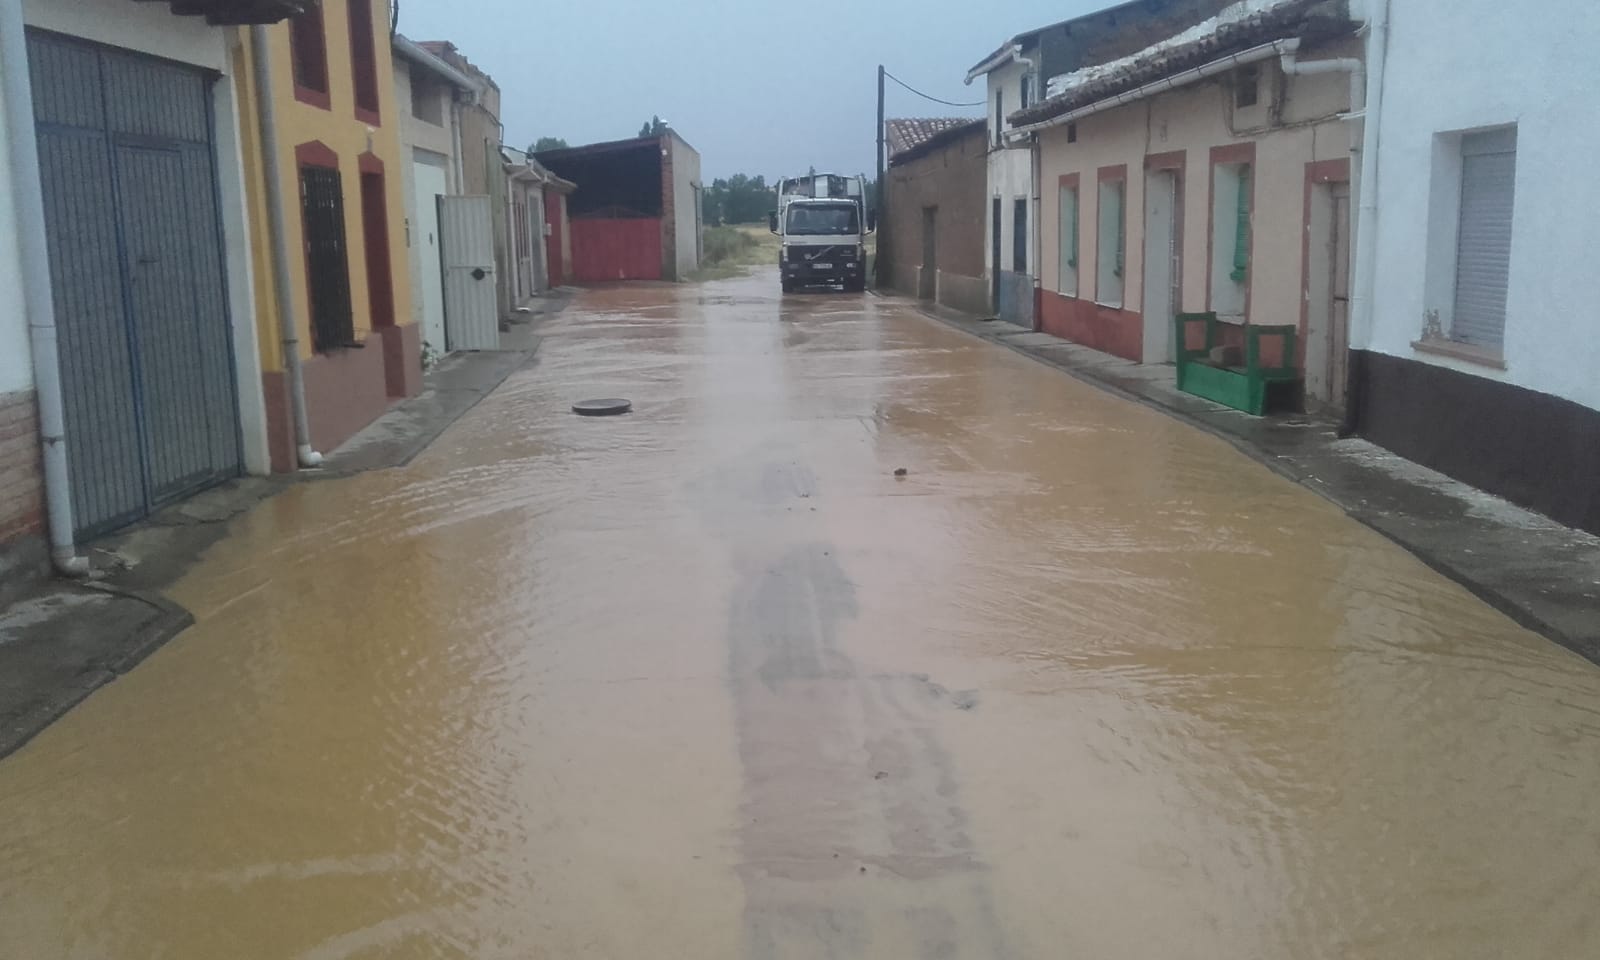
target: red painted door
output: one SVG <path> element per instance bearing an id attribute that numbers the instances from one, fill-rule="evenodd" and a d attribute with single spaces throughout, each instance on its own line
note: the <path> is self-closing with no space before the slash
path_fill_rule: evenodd
<path id="1" fill-rule="evenodd" d="M 636 218 L 632 219 L 576 219 L 569 221 L 572 237 L 572 276 L 578 282 L 603 282 L 623 280 L 659 280 L 662 276 L 661 220 L 657 218 Z"/>
<path id="2" fill-rule="evenodd" d="M 565 276 L 562 253 L 563 248 L 562 195 L 554 191 L 544 193 L 545 222 L 549 229 L 546 246 L 548 280 L 550 287 L 557 287 L 565 284 Z"/>

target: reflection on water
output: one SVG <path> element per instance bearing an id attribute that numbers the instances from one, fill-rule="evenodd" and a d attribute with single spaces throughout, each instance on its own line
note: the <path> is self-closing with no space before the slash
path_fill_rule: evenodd
<path id="1" fill-rule="evenodd" d="M 725 284 L 592 291 L 551 324 L 539 363 L 516 375 L 407 469 L 297 487 L 254 511 L 176 590 L 198 624 L 0 766 L 0 957 L 337 958 L 376 957 L 1590 957 L 1599 938 L 1600 671 L 1526 633 L 1324 503 L 1199 433 L 870 297 L 778 296 L 766 274 Z M 564 412 L 573 399 L 614 394 L 635 400 L 631 417 L 590 421 Z"/>

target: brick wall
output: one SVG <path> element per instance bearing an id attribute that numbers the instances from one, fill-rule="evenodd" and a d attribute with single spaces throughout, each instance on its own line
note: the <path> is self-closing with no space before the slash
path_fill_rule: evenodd
<path id="1" fill-rule="evenodd" d="M 894 164 L 886 174 L 884 221 L 879 225 L 879 255 L 886 257 L 885 283 L 896 290 L 913 296 L 930 291 L 924 280 L 924 208 L 937 207 L 935 217 L 937 281 L 929 276 L 943 304 L 970 312 L 987 312 L 984 240 L 986 177 L 986 130 L 980 126 L 926 154 Z"/>
<path id="2" fill-rule="evenodd" d="M 43 495 L 36 405 L 32 390 L 0 394 L 0 544 L 43 531 Z"/>

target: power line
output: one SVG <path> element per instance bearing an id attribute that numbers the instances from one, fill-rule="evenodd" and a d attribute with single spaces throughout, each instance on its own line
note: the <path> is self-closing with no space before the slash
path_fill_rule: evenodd
<path id="1" fill-rule="evenodd" d="M 928 95 L 912 87 L 885 69 L 884 75 L 906 90 L 929 101 L 952 107 L 970 107 L 985 106 L 985 101 L 969 102 L 953 102 Z"/>

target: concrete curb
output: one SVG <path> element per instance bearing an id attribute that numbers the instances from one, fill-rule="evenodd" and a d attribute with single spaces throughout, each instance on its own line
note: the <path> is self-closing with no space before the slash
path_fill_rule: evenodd
<path id="1" fill-rule="evenodd" d="M 1529 629 L 1596 664 L 1600 664 L 1600 632 L 1572 630 L 1540 614 L 1524 590 L 1519 594 L 1466 569 L 1444 550 L 1438 549 L 1398 528 L 1393 513 L 1373 509 L 1336 485 L 1306 472 L 1301 466 L 1247 438 L 1161 399 L 1130 390 L 1113 381 L 1028 345 L 1010 342 L 1010 337 L 974 329 L 969 324 L 985 322 L 974 319 L 964 323 L 915 303 L 918 314 L 975 339 L 999 346 L 1067 374 L 1080 382 L 1144 406 L 1218 438 L 1275 474 L 1320 496 L 1353 519 L 1414 555 L 1420 562 L 1459 585 L 1524 628 Z M 878 293 L 887 303 L 897 298 Z M 1600 623 L 1600 609 L 1594 618 Z"/>

